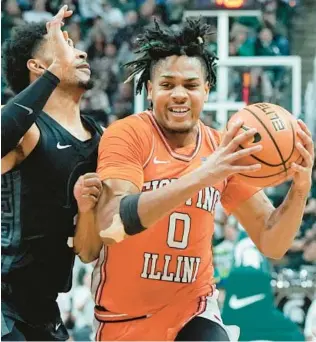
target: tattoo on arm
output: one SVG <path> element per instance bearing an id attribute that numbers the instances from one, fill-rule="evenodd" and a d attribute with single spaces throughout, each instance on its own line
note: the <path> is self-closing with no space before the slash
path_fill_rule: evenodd
<path id="1" fill-rule="evenodd" d="M 298 190 L 296 190 L 290 189 L 290 190 L 286 198 L 282 204 L 276 209 L 272 212 L 267 223 L 267 229 L 271 229 L 278 221 L 280 217 L 281 216 L 286 212 L 287 212 L 292 203 L 295 198 L 297 198 L 302 201 L 306 202 L 307 197 L 304 193 Z"/>

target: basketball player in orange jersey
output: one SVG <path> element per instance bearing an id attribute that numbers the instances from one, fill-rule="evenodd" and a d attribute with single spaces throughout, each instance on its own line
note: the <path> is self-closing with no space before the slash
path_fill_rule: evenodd
<path id="1" fill-rule="evenodd" d="M 100 236 L 104 243 L 93 276 L 92 287 L 96 303 L 95 316 L 98 322 L 96 340 L 168 340 L 225 341 L 234 338 L 222 322 L 217 304 L 213 275 L 211 241 L 214 228 L 214 211 L 219 200 L 228 213 L 235 215 L 263 254 L 271 258 L 281 258 L 289 248 L 300 225 L 307 196 L 311 186 L 311 173 L 313 161 L 313 145 L 310 133 L 304 124 L 300 123 L 301 129 L 298 133 L 305 144 L 297 146 L 304 159 L 303 165 L 292 164 L 295 174 L 291 190 L 281 206 L 275 209 L 262 191 L 239 181 L 235 173 L 258 170 L 261 165 L 239 166 L 238 159 L 260 150 L 260 146 L 237 151 L 238 146 L 255 135 L 253 128 L 237 136 L 242 123 L 235 124 L 224 136 L 202 124 L 199 117 L 215 78 L 213 69 L 215 57 L 206 50 L 205 38 L 209 33 L 209 26 L 197 21 L 187 20 L 181 30 L 175 33 L 161 29 L 158 24 L 147 30 L 139 39 L 141 57 L 128 64 L 134 68 L 131 78 L 137 73 L 141 73 L 137 88 L 138 92 L 146 86 L 152 109 L 126 118 L 115 123 L 104 133 L 99 147 L 98 172 L 103 182 L 103 192 L 98 204 L 96 221 Z M 93 211 L 86 214 L 85 220 L 93 222 Z M 92 248 L 86 238 L 85 249 Z"/>

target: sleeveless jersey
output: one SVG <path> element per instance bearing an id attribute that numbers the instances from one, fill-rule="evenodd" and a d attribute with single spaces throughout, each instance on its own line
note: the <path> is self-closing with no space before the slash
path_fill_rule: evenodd
<path id="1" fill-rule="evenodd" d="M 43 112 L 36 120 L 36 124 L 40 131 L 40 137 L 36 146 L 29 156 L 19 165 L 2 176 L 2 237 L 1 241 L 2 249 L 2 280 L 25 289 L 27 293 L 47 296 L 56 297 L 58 292 L 67 292 L 71 286 L 72 270 L 74 255 L 72 248 L 67 244 L 68 238 L 74 236 L 75 220 L 77 212 L 77 205 L 73 193 L 74 184 L 80 175 L 89 172 L 95 172 L 96 168 L 98 143 L 102 134 L 102 128 L 89 117 L 82 117 L 82 121 L 92 135 L 90 139 L 83 142 L 77 139 L 52 118 Z"/>
<path id="2" fill-rule="evenodd" d="M 231 193 L 234 189 L 228 190 L 227 181 L 202 189 L 158 222 L 141 233 L 128 238 L 103 250 L 94 271 L 92 285 L 97 305 L 111 312 L 123 315 L 139 316 L 150 314 L 168 305 L 175 304 L 184 299 L 188 300 L 198 298 L 212 292 L 214 282 L 211 247 L 214 222 L 214 211 L 218 202 L 227 190 Z M 98 169 L 101 179 L 113 178 L 130 180 L 142 191 L 154 191 L 169 184 L 175 180 L 199 167 L 214 150 L 219 142 L 219 134 L 199 122 L 197 140 L 195 144 L 181 149 L 172 150 L 164 136 L 151 112 L 146 112 L 135 115 L 113 125 L 101 140 L 99 152 Z M 227 196 L 223 198 L 226 209 L 243 199 L 249 198 L 256 189 L 243 186 L 239 189 L 244 193 L 232 200 Z"/>

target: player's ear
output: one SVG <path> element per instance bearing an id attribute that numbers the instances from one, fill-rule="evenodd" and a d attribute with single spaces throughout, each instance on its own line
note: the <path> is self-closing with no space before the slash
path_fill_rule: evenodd
<path id="1" fill-rule="evenodd" d="M 40 61 L 36 59 L 29 59 L 27 62 L 27 68 L 34 74 L 39 77 L 40 76 L 45 72 L 46 68 L 46 66 Z"/>
<path id="2" fill-rule="evenodd" d="M 147 84 L 147 99 L 148 101 L 152 101 L 152 87 L 153 89 L 152 84 L 152 83 L 149 79 L 148 81 Z"/>
<path id="3" fill-rule="evenodd" d="M 210 85 L 208 81 L 206 83 L 205 81 L 204 87 L 205 93 L 204 98 L 204 102 L 207 102 L 209 97 L 210 87 Z"/>

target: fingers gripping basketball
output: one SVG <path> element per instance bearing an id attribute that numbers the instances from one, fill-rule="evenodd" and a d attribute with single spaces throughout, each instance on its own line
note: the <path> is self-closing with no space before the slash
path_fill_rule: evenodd
<path id="1" fill-rule="evenodd" d="M 259 103 L 248 106 L 235 114 L 234 114 L 227 124 L 227 130 L 235 122 L 241 119 L 244 123 L 238 134 L 256 127 L 257 133 L 248 140 L 239 146 L 240 150 L 254 146 L 259 145 L 263 146 L 262 150 L 237 160 L 239 165 L 248 165 L 256 163 L 261 163 L 261 169 L 253 173 L 240 173 L 238 176 L 243 178 L 247 183 L 262 187 L 270 186 L 279 184 L 290 178 L 294 171 L 290 168 L 293 162 L 301 164 L 303 158 L 296 147 L 296 143 L 302 141 L 297 133 L 299 129 L 299 125 L 293 116 L 283 108 L 274 104 L 264 103 Z"/>

